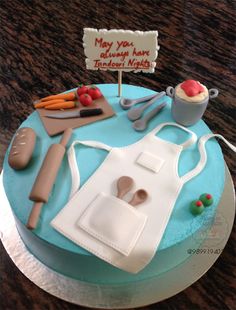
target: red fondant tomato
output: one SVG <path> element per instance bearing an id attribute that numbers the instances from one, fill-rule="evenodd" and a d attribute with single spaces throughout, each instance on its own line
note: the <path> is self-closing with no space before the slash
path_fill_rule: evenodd
<path id="1" fill-rule="evenodd" d="M 102 94 L 99 88 L 95 86 L 91 86 L 88 90 L 88 94 L 91 96 L 93 100 L 100 98 L 102 95 Z"/>
<path id="2" fill-rule="evenodd" d="M 86 94 L 81 94 L 83 95 L 79 96 L 79 100 L 83 106 L 88 106 L 92 104 L 93 102 L 93 101 L 90 95 L 85 93 Z"/>
<path id="3" fill-rule="evenodd" d="M 80 85 L 77 89 L 77 93 L 78 97 L 82 95 L 83 94 L 88 93 L 88 89 L 90 89 L 88 87 L 84 85 Z"/>

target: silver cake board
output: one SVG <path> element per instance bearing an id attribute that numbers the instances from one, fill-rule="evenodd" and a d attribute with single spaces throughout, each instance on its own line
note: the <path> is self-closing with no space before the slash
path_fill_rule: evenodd
<path id="1" fill-rule="evenodd" d="M 2 179 L 2 173 L 0 179 L 0 199 L 1 203 L 0 214 L 0 237 L 5 248 L 11 259 L 22 273 L 37 286 L 49 293 L 63 300 L 79 305 L 93 308 L 114 309 L 125 309 L 139 307 L 158 302 L 168 298 L 184 290 L 195 282 L 208 271 L 218 258 L 226 244 L 232 228 L 235 214 L 235 197 L 233 181 L 226 165 L 226 178 L 224 191 L 217 210 L 215 221 L 206 238 L 198 251 L 194 247 L 194 239 L 193 242 L 193 248 L 188 248 L 193 254 L 181 264 L 167 272 L 147 280 L 121 285 L 107 285 L 93 284 L 75 280 L 68 278 L 57 273 L 48 268 L 36 259 L 25 247 L 17 231 L 14 220 L 4 189 Z M 183 278 L 183 274 L 188 275 Z"/>

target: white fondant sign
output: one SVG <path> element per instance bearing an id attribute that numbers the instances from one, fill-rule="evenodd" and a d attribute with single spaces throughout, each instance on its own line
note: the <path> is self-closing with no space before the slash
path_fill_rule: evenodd
<path id="1" fill-rule="evenodd" d="M 144 32 L 140 31 L 118 30 L 113 29 L 111 30 L 101 29 L 99 30 L 91 28 L 84 28 L 83 45 L 86 58 L 86 65 L 87 69 L 95 70 L 102 69 L 100 70 L 125 71 L 132 71 L 137 72 L 141 71 L 146 72 L 154 72 L 156 64 L 155 60 L 156 60 L 159 48 L 157 39 L 158 35 L 158 31 L 150 31 Z"/>

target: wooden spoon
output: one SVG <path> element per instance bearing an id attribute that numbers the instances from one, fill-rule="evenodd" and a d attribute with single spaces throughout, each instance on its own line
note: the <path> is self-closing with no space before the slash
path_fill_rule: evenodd
<path id="1" fill-rule="evenodd" d="M 122 199 L 125 195 L 126 194 L 130 191 L 134 184 L 134 180 L 130 177 L 126 176 L 123 176 L 119 178 L 117 182 L 117 191 L 118 189 L 117 196 L 115 197 Z"/>
<path id="2" fill-rule="evenodd" d="M 130 202 L 129 203 L 130 205 L 135 206 L 136 206 L 144 202 L 144 200 L 145 202 L 148 196 L 148 194 L 145 189 L 140 189 L 136 191 L 133 196 Z"/>

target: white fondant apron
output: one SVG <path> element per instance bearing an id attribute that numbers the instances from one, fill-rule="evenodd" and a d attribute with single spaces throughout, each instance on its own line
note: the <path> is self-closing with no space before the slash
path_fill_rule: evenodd
<path id="1" fill-rule="evenodd" d="M 72 197 L 67 204 L 51 222 L 52 226 L 71 240 L 111 264 L 119 268 L 132 273 L 136 273 L 145 267 L 153 257 L 161 240 L 180 191 L 185 183 L 200 173 L 206 164 L 207 158 L 205 147 L 206 141 L 213 137 L 218 137 L 224 140 L 230 148 L 236 152 L 236 148 L 227 141 L 221 135 L 208 134 L 200 138 L 198 145 L 200 153 L 200 160 L 197 166 L 191 171 L 180 177 L 178 173 L 178 162 L 181 151 L 195 143 L 197 139 L 197 135 L 186 128 L 174 123 L 163 123 L 134 144 L 119 148 L 112 148 L 104 144 L 93 141 L 74 141 L 67 153 L 72 175 Z M 78 192 L 80 179 L 74 148 L 78 144 L 107 150 L 109 154 L 101 165 Z M 133 193 L 140 188 L 145 188 L 149 195 L 148 200 L 136 207 L 132 207 L 126 202 L 115 197 L 117 192 L 116 184 L 118 179 L 124 175 L 132 177 L 136 183 Z M 165 126 L 174 126 L 180 128 L 190 134 L 189 139 L 179 145 L 161 139 L 155 135 Z M 126 197 L 126 201 L 131 200 Z"/>

